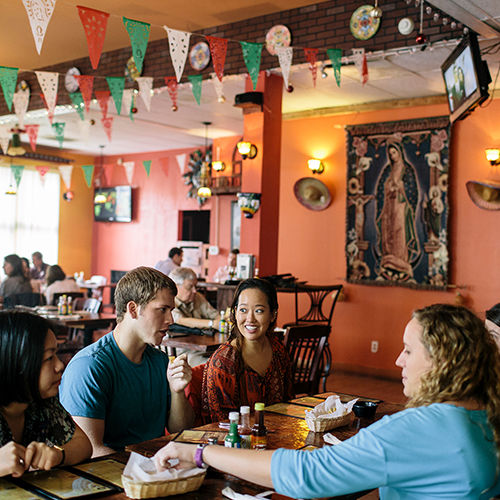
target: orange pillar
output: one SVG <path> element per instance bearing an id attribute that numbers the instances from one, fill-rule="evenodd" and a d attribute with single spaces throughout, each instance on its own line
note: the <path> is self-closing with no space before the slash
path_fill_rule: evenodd
<path id="1" fill-rule="evenodd" d="M 250 113 L 244 115 L 244 140 L 255 144 L 258 149 L 258 155 L 253 159 L 247 159 L 243 161 L 242 175 L 242 192 L 262 193 L 260 210 L 250 219 L 242 217 L 240 240 L 240 252 L 256 255 L 256 266 L 259 270 L 260 276 L 265 276 L 277 273 L 279 216 L 280 155 L 281 151 L 282 98 L 283 80 L 280 76 L 262 71 L 259 76 L 258 84 L 256 90 L 264 93 L 263 104 L 263 110 Z M 248 76 L 246 83 L 246 91 L 252 91 L 252 82 Z"/>

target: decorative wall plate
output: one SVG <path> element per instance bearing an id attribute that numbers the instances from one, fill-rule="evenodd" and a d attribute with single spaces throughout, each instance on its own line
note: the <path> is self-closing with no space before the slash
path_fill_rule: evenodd
<path id="1" fill-rule="evenodd" d="M 291 40 L 291 35 L 289 30 L 286 26 L 282 25 L 276 25 L 269 30 L 266 35 L 266 48 L 268 52 L 272 55 L 276 55 L 276 49 L 282 47 L 286 47 L 290 46 Z"/>
<path id="2" fill-rule="evenodd" d="M 81 74 L 78 68 L 74 67 L 72 67 L 66 72 L 64 83 L 65 83 L 65 87 L 68 93 L 73 93 L 78 91 L 79 90 L 79 86 L 78 82 L 74 77 L 75 75 L 79 75 Z"/>
<path id="3" fill-rule="evenodd" d="M 360 40 L 366 40 L 372 38 L 378 30 L 380 25 L 380 18 L 374 18 L 370 16 L 370 13 L 374 7 L 369 5 L 364 5 L 355 10 L 350 19 L 350 31 L 354 37 Z"/>
<path id="4" fill-rule="evenodd" d="M 320 211 L 325 209 L 331 204 L 331 196 L 328 187 L 319 180 L 311 177 L 305 177 L 307 178 L 302 178 L 297 181 L 294 186 L 294 192 L 295 196 L 300 203 L 307 208 L 314 211 Z"/>
<path id="5" fill-rule="evenodd" d="M 208 44 L 204 42 L 200 42 L 194 45 L 189 54 L 189 58 L 190 64 L 192 68 L 198 71 L 205 69 L 208 65 L 210 61 L 210 50 Z"/>
<path id="6" fill-rule="evenodd" d="M 414 23 L 412 19 L 410 18 L 404 18 L 399 21 L 398 25 L 398 29 L 400 33 L 404 35 L 408 35 L 413 31 L 414 27 Z"/>

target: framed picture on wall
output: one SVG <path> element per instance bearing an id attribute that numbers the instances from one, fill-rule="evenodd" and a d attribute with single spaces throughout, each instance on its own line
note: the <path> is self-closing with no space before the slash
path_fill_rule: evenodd
<path id="1" fill-rule="evenodd" d="M 237 201 L 232 201 L 231 204 L 231 244 L 230 248 L 233 249 L 235 248 L 240 249 L 240 240 L 241 218 L 241 213 Z"/>

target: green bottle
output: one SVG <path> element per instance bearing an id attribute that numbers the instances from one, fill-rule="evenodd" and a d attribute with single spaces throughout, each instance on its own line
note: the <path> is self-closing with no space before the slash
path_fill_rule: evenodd
<path id="1" fill-rule="evenodd" d="M 239 414 L 238 412 L 230 412 L 229 414 L 230 426 L 230 430 L 226 437 L 224 442 L 226 447 L 241 448 L 241 438 L 238 432 L 238 428 Z"/>

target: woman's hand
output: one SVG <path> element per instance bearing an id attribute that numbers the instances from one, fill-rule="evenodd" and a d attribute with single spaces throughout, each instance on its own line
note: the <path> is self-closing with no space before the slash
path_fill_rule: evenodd
<path id="1" fill-rule="evenodd" d="M 183 469 L 196 467 L 194 456 L 197 448 L 195 445 L 187 444 L 182 444 L 174 442 L 171 442 L 158 451 L 153 458 L 157 469 L 160 473 L 161 472 L 171 467 L 167 461 L 174 458 L 179 460 L 179 464 L 173 467 L 177 469 Z"/>
<path id="2" fill-rule="evenodd" d="M 48 470 L 61 464 L 63 457 L 63 453 L 56 448 L 52 448 L 43 443 L 32 441 L 26 449 L 25 459 L 26 467 L 30 466 L 34 469 L 44 470 Z"/>
<path id="3" fill-rule="evenodd" d="M 14 477 L 20 477 L 30 465 L 26 465 L 26 448 L 23 446 L 15 443 L 12 441 L 0 448 L 0 477 L 11 474 Z"/>

